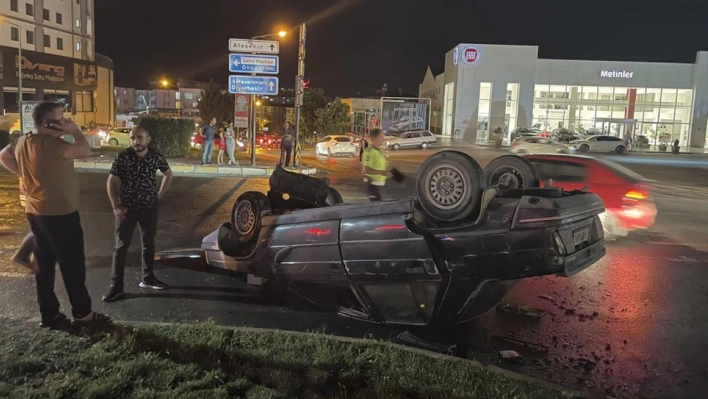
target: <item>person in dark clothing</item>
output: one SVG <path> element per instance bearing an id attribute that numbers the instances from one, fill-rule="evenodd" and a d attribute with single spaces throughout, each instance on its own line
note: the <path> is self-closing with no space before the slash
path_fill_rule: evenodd
<path id="1" fill-rule="evenodd" d="M 280 164 L 286 166 L 284 167 L 289 167 L 293 148 L 294 136 L 295 135 L 294 131 L 290 126 L 288 122 L 285 122 L 284 127 L 283 133 L 281 139 L 281 155 Z"/>
<path id="2" fill-rule="evenodd" d="M 149 147 L 150 135 L 143 127 L 137 127 L 130 132 L 131 147 L 120 152 L 114 160 L 107 183 L 107 189 L 115 217 L 115 236 L 116 242 L 112 265 L 112 280 L 110 288 L 102 298 L 105 302 L 112 302 L 124 298 L 124 271 L 128 251 L 136 225 L 140 227 L 142 239 L 143 275 L 140 288 L 165 289 L 166 285 L 157 279 L 153 272 L 158 215 L 158 203 L 171 185 L 173 174 L 165 158 L 158 152 Z M 157 170 L 161 171 L 164 176 L 158 192 L 156 177 Z"/>
<path id="3" fill-rule="evenodd" d="M 359 161 L 362 162 L 362 158 L 365 150 L 369 145 L 368 140 L 371 138 L 367 135 L 365 135 L 360 142 Z"/>
<path id="4" fill-rule="evenodd" d="M 36 131 L 23 135 L 0 152 L 0 162 L 6 169 L 19 176 L 26 194 L 25 210 L 35 241 L 35 256 L 39 267 L 35 276 L 37 296 L 41 318 L 40 327 L 57 327 L 67 316 L 60 311 L 60 304 L 54 291 L 56 264 L 58 263 L 72 308 L 72 324 L 91 324 L 109 321 L 108 317 L 92 310 L 92 301 L 86 286 L 86 270 L 83 232 L 79 212 L 79 179 L 74 167 L 74 159 L 86 158 L 91 155 L 91 148 L 79 126 L 63 117 L 64 105 L 59 103 L 43 102 L 34 107 L 33 115 Z M 73 136 L 73 143 L 69 143 L 60 137 L 67 135 Z"/>

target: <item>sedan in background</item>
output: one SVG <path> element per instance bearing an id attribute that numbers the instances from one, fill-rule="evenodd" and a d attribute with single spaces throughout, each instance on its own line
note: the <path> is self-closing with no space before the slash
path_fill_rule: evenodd
<path id="1" fill-rule="evenodd" d="M 394 149 L 394 150 L 405 147 L 412 147 L 425 149 L 437 142 L 437 137 L 432 132 L 425 130 L 420 131 L 411 131 L 402 133 L 396 137 L 387 138 L 385 143 L 386 149 Z"/>
<path id="2" fill-rule="evenodd" d="M 584 140 L 574 140 L 569 143 L 570 144 L 569 148 L 573 148 L 581 152 L 586 152 L 590 151 L 599 152 L 615 152 L 621 154 L 626 152 L 626 148 L 622 139 L 618 137 L 607 135 L 597 135 Z"/>
<path id="3" fill-rule="evenodd" d="M 547 138 L 539 137 L 522 137 L 513 142 L 510 151 L 515 154 L 522 154 L 527 153 L 531 154 L 546 153 L 559 153 L 566 154 L 571 152 L 570 149 L 563 145 Z"/>
<path id="4" fill-rule="evenodd" d="M 538 171 L 542 182 L 552 178 L 552 186 L 558 186 L 567 191 L 578 190 L 585 188 L 599 197 L 604 202 L 605 212 L 599 215 L 605 231 L 606 238 L 615 238 L 619 236 L 627 236 L 630 231 L 649 228 L 654 224 L 657 213 L 649 181 L 638 174 L 616 163 L 609 161 L 586 156 L 560 155 L 547 155 L 527 155 L 523 157 L 532 162 Z"/>
<path id="5" fill-rule="evenodd" d="M 131 143 L 129 135 L 132 128 L 126 127 L 119 127 L 111 130 L 107 132 L 105 131 L 101 131 L 97 134 L 101 139 L 102 144 L 106 144 L 112 146 L 121 146 L 125 147 L 130 146 Z"/>
<path id="6" fill-rule="evenodd" d="M 356 147 L 353 143 L 352 137 L 345 135 L 330 135 L 325 137 L 316 144 L 315 150 L 317 155 L 338 156 L 347 156 L 354 157 L 358 152 Z"/>

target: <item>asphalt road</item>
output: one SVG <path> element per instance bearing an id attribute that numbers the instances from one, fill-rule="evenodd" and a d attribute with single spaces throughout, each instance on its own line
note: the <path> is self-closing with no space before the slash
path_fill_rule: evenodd
<path id="1" fill-rule="evenodd" d="M 501 366 L 574 388 L 585 389 L 598 396 L 703 398 L 708 390 L 708 316 L 701 305 L 708 295 L 708 166 L 705 157 L 631 155 L 619 161 L 656 182 L 658 215 L 656 226 L 608 245 L 608 255 L 594 266 L 571 278 L 545 277 L 522 281 L 504 302 L 537 309 L 539 317 L 492 311 L 470 325 L 435 332 L 439 340 L 457 344 L 457 354 Z M 96 308 L 119 320 L 191 322 L 212 319 L 223 324 L 324 332 L 355 337 L 372 336 L 384 339 L 395 337 L 402 329 L 372 325 L 321 312 L 276 291 L 246 285 L 240 278 L 207 272 L 202 259 L 161 260 L 157 267 L 158 276 L 172 286 L 164 292 L 147 292 L 136 287 L 140 277 L 138 247 L 132 251 L 126 276 L 128 299 L 109 305 L 99 301 L 109 282 L 110 259 L 114 243 L 112 215 L 105 191 L 106 174 L 86 173 L 81 175 L 81 212 L 85 234 L 89 289 Z M 179 177 L 162 203 L 157 247 L 160 251 L 198 247 L 202 238 L 227 218 L 237 195 L 246 190 L 267 190 L 267 179 Z M 9 260 L 28 228 L 18 203 L 16 179 L 4 171 L 0 173 L 0 315 L 28 318 L 37 317 L 33 280 L 24 269 L 11 264 Z M 302 161 L 333 173 L 329 179 L 348 202 L 364 202 L 357 159 L 330 159 L 305 153 Z M 389 153 L 391 162 L 412 178 L 405 184 L 388 186 L 385 194 L 389 199 L 414 195 L 413 178 L 419 163 L 434 151 L 407 150 Z M 504 364 L 498 358 L 498 350 L 515 349 L 524 357 L 520 365 Z M 466 149 L 483 165 L 500 153 L 497 149 Z M 56 282 L 62 303 L 68 306 L 61 281 Z"/>

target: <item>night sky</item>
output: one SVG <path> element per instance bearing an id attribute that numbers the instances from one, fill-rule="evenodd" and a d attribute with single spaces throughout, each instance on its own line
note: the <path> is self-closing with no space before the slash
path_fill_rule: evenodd
<path id="1" fill-rule="evenodd" d="M 416 93 L 427 67 L 431 65 L 434 75 L 443 72 L 444 54 L 458 43 L 538 45 L 540 58 L 674 62 L 694 63 L 696 51 L 708 49 L 708 1 L 702 0 L 346 0 L 96 0 L 96 51 L 115 60 L 116 86 L 144 87 L 164 76 L 170 79 L 184 78 L 225 83 L 228 75 L 228 38 L 244 38 L 276 32 L 282 27 L 290 28 L 289 37 L 281 39 L 281 87 L 293 87 L 296 72 L 297 24 L 307 22 L 307 50 L 306 79 L 310 79 L 310 87 L 322 87 L 329 96 L 371 95 L 386 82 L 391 91 L 402 88 L 409 93 Z"/>

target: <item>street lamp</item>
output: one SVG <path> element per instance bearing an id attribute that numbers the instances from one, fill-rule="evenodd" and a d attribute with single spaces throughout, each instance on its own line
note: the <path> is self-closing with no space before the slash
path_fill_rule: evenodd
<path id="1" fill-rule="evenodd" d="M 178 113 L 178 117 L 181 117 L 181 106 L 182 100 L 181 95 L 180 82 L 178 81 L 176 86 L 169 83 L 170 82 L 166 79 L 162 79 L 160 83 L 163 87 L 167 88 L 168 87 L 172 87 L 177 89 L 179 96 L 179 105 L 181 105 L 177 107 Z"/>
<path id="2" fill-rule="evenodd" d="M 255 95 L 250 95 L 250 103 L 249 112 L 251 132 L 250 142 L 251 146 L 251 166 L 256 166 L 256 154 L 255 150 L 256 146 L 256 111 L 255 107 L 261 104 L 259 100 L 257 104 L 255 100 Z M 284 37 L 287 35 L 287 31 L 281 30 L 279 32 L 270 34 L 254 36 L 251 38 L 251 42 L 257 39 L 263 39 L 275 36 Z M 251 76 L 256 76 L 256 74 L 252 72 Z M 258 53 L 252 52 L 253 55 Z"/>
<path id="3" fill-rule="evenodd" d="M 3 22 L 10 26 L 18 29 L 18 60 L 17 64 L 18 70 L 18 99 L 20 127 L 20 134 L 24 134 L 23 108 L 22 109 L 23 95 L 23 90 L 22 81 L 23 77 L 22 67 L 23 63 L 22 58 L 22 31 L 21 26 L 10 22 L 4 21 L 0 19 L 0 22 Z"/>

